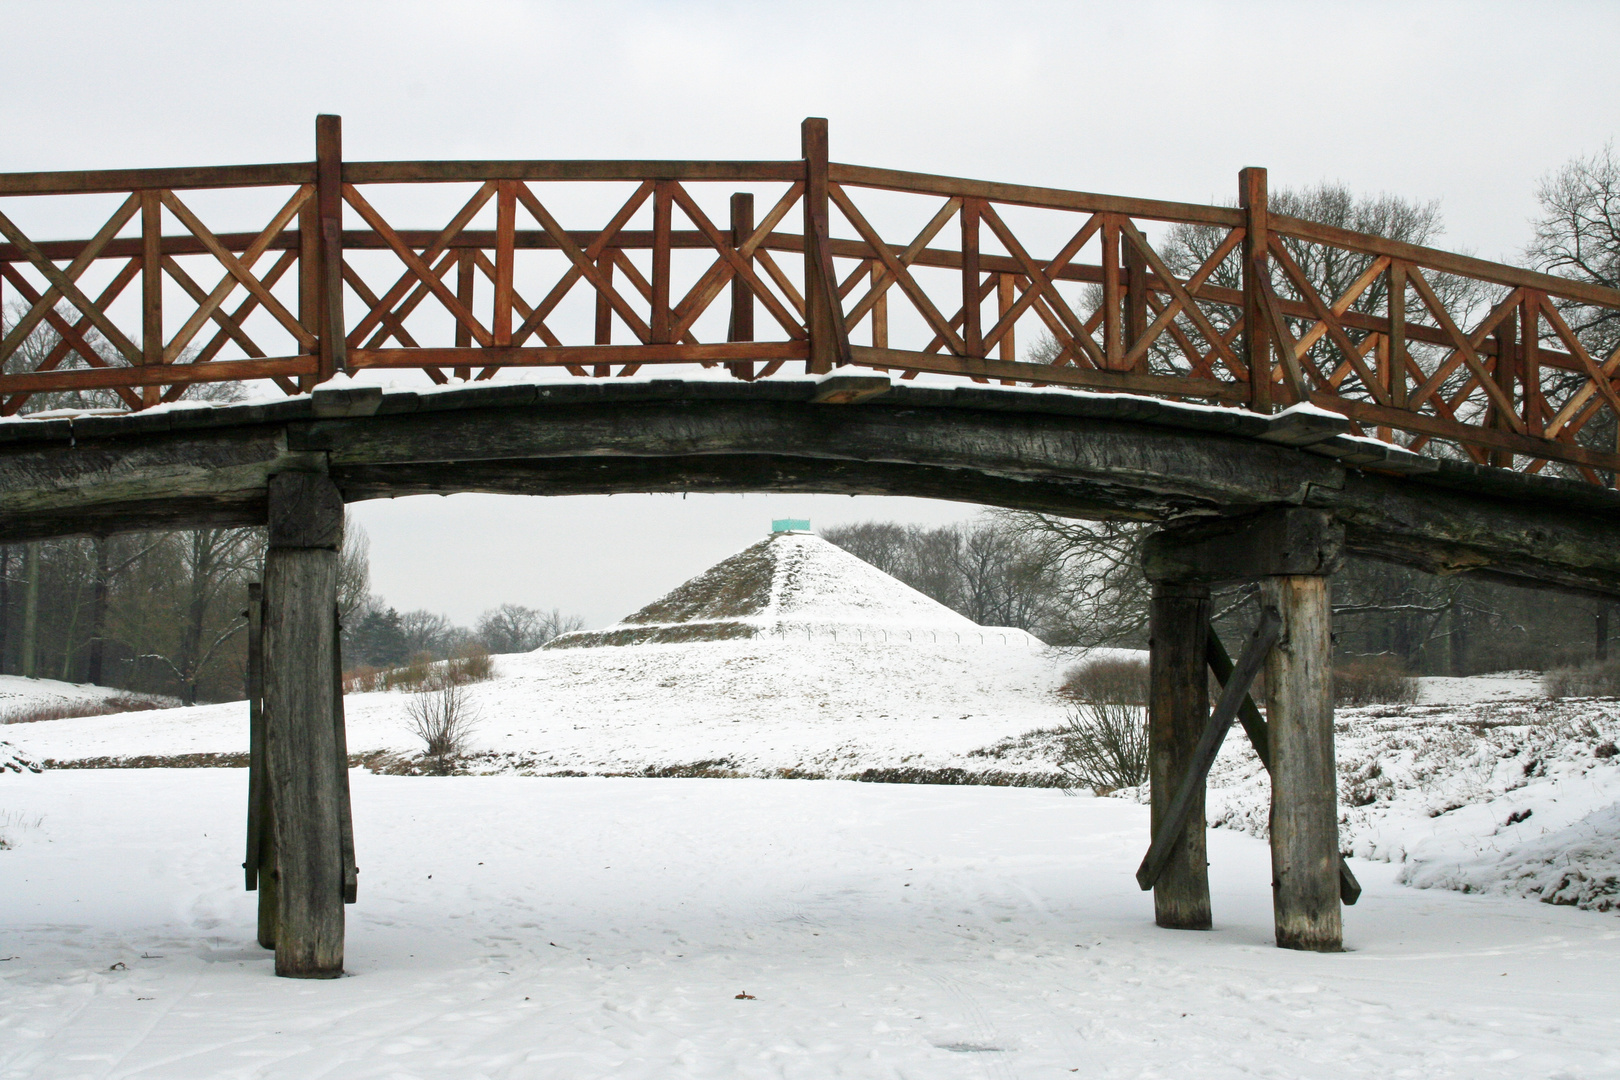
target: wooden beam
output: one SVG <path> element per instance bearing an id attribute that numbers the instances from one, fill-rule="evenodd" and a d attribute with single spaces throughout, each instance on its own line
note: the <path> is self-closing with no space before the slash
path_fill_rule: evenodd
<path id="1" fill-rule="evenodd" d="M 1269 279 L 1269 202 L 1267 169 L 1251 167 L 1241 170 L 1239 178 L 1239 201 L 1244 217 L 1242 288 L 1244 337 L 1243 360 L 1248 371 L 1249 409 L 1266 414 L 1274 412 L 1271 354 L 1272 344 L 1268 317 L 1264 307 L 1266 298 L 1260 282 Z"/>
<path id="2" fill-rule="evenodd" d="M 730 313 L 727 340 L 731 342 L 746 342 L 755 340 L 755 301 L 753 292 L 741 276 L 733 275 L 730 284 Z M 732 194 L 730 201 L 730 241 L 733 247 L 740 250 L 754 233 L 754 214 L 753 195 L 745 191 Z M 755 377 L 754 364 L 750 361 L 737 361 L 727 366 L 735 378 L 750 381 Z"/>
<path id="3" fill-rule="evenodd" d="M 1237 715 L 1257 757 L 1269 774 L 1272 768 L 1269 735 L 1266 722 L 1251 695 L 1245 694 L 1240 702 Z M 1212 674 L 1223 689 L 1231 682 L 1235 666 L 1212 625 L 1208 638 L 1208 663 Z M 1346 905 L 1355 905 L 1362 890 L 1342 853 L 1339 860 L 1340 899 Z"/>
<path id="4" fill-rule="evenodd" d="M 316 148 L 316 201 L 320 232 L 321 318 L 318 353 L 320 361 L 317 379 L 323 382 L 338 372 L 347 370 L 346 324 L 343 305 L 343 232 L 342 228 L 343 178 L 341 116 L 322 114 L 317 117 Z"/>
<path id="5" fill-rule="evenodd" d="M 264 665 L 267 759 L 275 814 L 277 881 L 276 974 L 284 977 L 337 978 L 343 969 L 345 882 L 342 819 L 344 772 L 339 770 L 334 709 L 335 617 L 343 513 L 341 495 L 327 477 L 315 474 L 280 473 L 269 480 L 269 535 L 264 584 Z"/>
<path id="6" fill-rule="evenodd" d="M 830 244 L 830 232 L 827 121 L 823 118 L 806 118 L 800 127 L 805 189 L 803 200 L 806 325 L 810 343 L 807 373 L 826 374 L 835 366 L 850 363 L 850 349 Z"/>
<path id="7" fill-rule="evenodd" d="M 1165 830 L 1175 798 L 1194 768 L 1196 751 L 1208 714 L 1205 637 L 1209 627 L 1210 603 L 1208 586 L 1155 584 L 1152 592 L 1149 623 L 1150 677 L 1148 719 L 1151 831 L 1157 837 Z M 1181 809 L 1183 824 L 1152 883 L 1156 924 L 1165 928 L 1205 930 L 1212 926 L 1207 869 L 1203 788 L 1199 784 Z"/>
<path id="8" fill-rule="evenodd" d="M 1159 879 L 1184 832 L 1194 801 L 1202 801 L 1208 774 L 1241 707 L 1249 698 L 1249 691 L 1280 631 L 1280 616 L 1273 609 L 1265 608 L 1258 624 L 1247 640 L 1239 661 L 1222 683 L 1221 694 L 1205 725 L 1189 764 L 1161 822 L 1155 828 L 1150 848 L 1136 874 L 1139 887 L 1150 890 Z"/>
<path id="9" fill-rule="evenodd" d="M 1319 574 L 1269 577 L 1262 584 L 1263 603 L 1276 608 L 1282 619 L 1282 635 L 1267 659 L 1266 674 L 1272 770 L 1271 841 L 1276 942 L 1279 947 L 1315 951 L 1340 951 L 1342 944 L 1331 656 L 1331 621 L 1328 578 Z"/>

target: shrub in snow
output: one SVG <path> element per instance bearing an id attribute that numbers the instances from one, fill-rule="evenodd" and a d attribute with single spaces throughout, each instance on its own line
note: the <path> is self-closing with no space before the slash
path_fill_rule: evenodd
<path id="1" fill-rule="evenodd" d="M 1571 697 L 1609 697 L 1620 696 L 1620 661 L 1592 662 L 1579 667 L 1559 668 L 1549 672 L 1543 678 L 1543 692 L 1549 697 L 1556 699 Z"/>
<path id="2" fill-rule="evenodd" d="M 1086 788 L 1101 796 L 1120 788 L 1134 787 L 1146 783 L 1148 766 L 1148 740 L 1145 709 L 1133 704 L 1095 699 L 1082 701 L 1069 710 L 1068 722 L 1059 732 L 1058 769 L 1066 781 L 1065 792 Z"/>
<path id="3" fill-rule="evenodd" d="M 426 654 L 420 654 L 407 664 L 396 668 L 383 669 L 362 665 L 344 674 L 344 693 L 357 693 L 400 690 L 413 692 L 430 691 L 449 683 L 460 685 L 489 680 L 495 676 L 493 657 L 481 644 L 472 644 L 458 651 L 456 655 L 445 661 L 434 661 Z"/>
<path id="4" fill-rule="evenodd" d="M 1147 705 L 1149 685 L 1149 665 L 1145 655 L 1133 656 L 1112 656 L 1086 660 L 1067 671 L 1060 692 L 1079 701 L 1132 705 Z"/>
<path id="5" fill-rule="evenodd" d="M 1381 656 L 1355 659 L 1336 667 L 1334 674 L 1335 703 L 1340 706 L 1358 706 L 1382 704 L 1412 704 L 1418 700 L 1419 686 L 1417 680 L 1408 675 L 1401 663 L 1393 657 Z"/>
<path id="6" fill-rule="evenodd" d="M 475 710 L 468 697 L 464 684 L 449 680 L 441 680 L 439 685 L 419 690 L 407 699 L 406 712 L 411 731 L 424 742 L 426 755 L 439 773 L 449 772 L 454 766 L 456 759 L 466 752 L 468 739 L 476 721 Z"/>

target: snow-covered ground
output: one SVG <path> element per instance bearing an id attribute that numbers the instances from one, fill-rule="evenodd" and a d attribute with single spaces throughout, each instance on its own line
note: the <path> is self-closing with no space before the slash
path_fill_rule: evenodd
<path id="1" fill-rule="evenodd" d="M 253 946 L 255 898 L 241 888 L 242 769 L 59 771 L 0 779 L 0 809 L 29 816 L 0 865 L 0 1077 L 547 1077 L 1423 1077 L 1599 1077 L 1620 1074 L 1620 1016 L 1612 1006 L 1620 937 L 1613 916 L 1496 897 L 1400 888 L 1389 864 L 1355 863 L 1367 893 L 1346 915 L 1348 953 L 1307 955 L 1273 948 L 1266 845 L 1232 829 L 1210 835 L 1216 931 L 1160 931 L 1130 876 L 1148 840 L 1146 808 L 1118 799 L 1067 798 L 1053 790 L 774 781 L 352 776 L 362 892 L 349 912 L 347 979 L 315 983 L 273 979 L 270 955 Z"/>
<path id="2" fill-rule="evenodd" d="M 842 776 L 873 768 L 1051 769 L 1049 764 L 971 756 L 971 752 L 1030 730 L 1062 724 L 1066 703 L 1055 692 L 1074 654 L 1022 645 L 848 641 L 759 639 L 553 650 L 495 658 L 497 679 L 469 687 L 469 700 L 479 719 L 473 735 L 474 768 L 539 772 L 625 773 L 711 762 L 716 770 L 759 776 L 795 771 Z M 237 703 L 9 726 L 0 735 L 39 761 L 245 753 L 248 747 L 247 707 Z M 345 697 L 350 753 L 411 752 L 421 749 L 406 725 L 404 692 L 376 692 Z"/>
<path id="3" fill-rule="evenodd" d="M 1340 709 L 1336 717 L 1341 847 L 1357 856 L 1400 864 L 1399 880 L 1415 886 L 1502 893 L 1605 910 L 1620 907 L 1620 702 L 1613 699 L 1548 699 L 1501 692 L 1515 683 L 1536 686 L 1527 679 L 1485 677 L 1427 681 L 1419 705 Z M 1267 836 L 1270 787 L 1265 771 L 1238 729 L 1227 741 L 1210 776 L 1206 816 L 1212 825 Z M 1119 792 L 1120 797 L 1146 802 L 1146 788 Z M 1438 704 L 1441 695 L 1462 699 L 1460 703 Z"/>
<path id="4" fill-rule="evenodd" d="M 129 692 L 91 684 L 77 684 L 54 680 L 7 675 L 0 675 L 0 725 L 8 725 L 20 717 L 27 717 L 41 710 L 72 711 L 84 707 L 96 708 L 117 700 L 149 702 L 153 705 L 178 705 L 177 699 Z"/>

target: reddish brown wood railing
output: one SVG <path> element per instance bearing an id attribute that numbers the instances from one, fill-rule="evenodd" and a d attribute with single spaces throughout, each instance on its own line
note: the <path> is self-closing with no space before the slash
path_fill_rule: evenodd
<path id="1" fill-rule="evenodd" d="M 192 384 L 272 379 L 287 394 L 306 390 L 342 370 L 416 368 L 435 381 L 487 379 L 506 366 L 555 366 L 581 377 L 628 376 L 649 365 L 700 364 L 752 381 L 794 363 L 821 374 L 843 365 L 995 382 L 1141 394 L 1269 412 L 1304 400 L 1345 416 L 1366 436 L 1496 466 L 1615 482 L 1620 354 L 1594 357 L 1570 326 L 1571 311 L 1620 307 L 1620 292 L 1269 213 L 1264 170 L 1243 170 L 1237 207 L 1179 203 L 949 178 L 828 162 L 824 121 L 806 121 L 800 160 L 741 162 L 585 161 L 343 162 L 337 117 L 319 118 L 315 162 L 239 167 L 0 175 L 0 288 L 9 312 L 0 346 L 0 412 L 11 415 L 41 394 L 100 389 L 135 410 L 180 398 Z M 124 195 L 89 240 L 35 241 L 13 220 L 24 213 Z M 402 228 L 400 198 L 455 190 L 462 201 L 439 229 Z M 254 229 L 212 231 L 204 220 L 227 194 L 264 197 Z M 601 226 L 564 224 L 582 201 Z"/>

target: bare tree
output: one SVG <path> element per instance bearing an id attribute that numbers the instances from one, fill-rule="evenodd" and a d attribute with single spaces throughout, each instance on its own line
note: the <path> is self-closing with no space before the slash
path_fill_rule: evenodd
<path id="1" fill-rule="evenodd" d="M 512 603 L 507 603 L 482 613 L 477 624 L 476 636 L 492 653 L 512 653 L 532 651 L 561 634 L 583 628 L 583 620 L 576 616 L 565 616 L 557 608 L 547 612 Z"/>
<path id="2" fill-rule="evenodd" d="M 1535 220 L 1535 235 L 1525 252 L 1534 267 L 1563 277 L 1620 290 L 1620 165 L 1611 142 L 1592 156 L 1574 159 L 1543 180 L 1536 195 L 1542 213 Z M 1620 347 L 1620 310 L 1571 304 L 1562 309 L 1571 326 L 1589 350 L 1605 358 Z"/>

